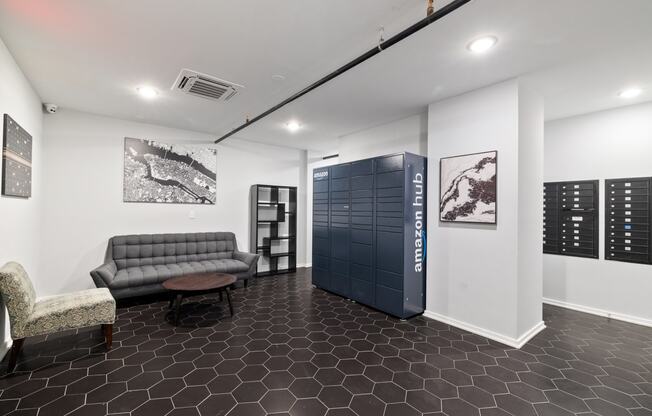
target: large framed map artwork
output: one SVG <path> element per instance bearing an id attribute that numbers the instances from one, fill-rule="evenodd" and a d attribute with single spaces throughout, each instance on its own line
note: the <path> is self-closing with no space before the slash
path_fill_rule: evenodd
<path id="1" fill-rule="evenodd" d="M 125 202 L 167 203 L 188 204 L 215 204 L 216 200 L 217 160 L 217 151 L 213 148 L 188 144 L 166 144 L 151 140 L 124 138 L 124 182 L 123 193 Z"/>

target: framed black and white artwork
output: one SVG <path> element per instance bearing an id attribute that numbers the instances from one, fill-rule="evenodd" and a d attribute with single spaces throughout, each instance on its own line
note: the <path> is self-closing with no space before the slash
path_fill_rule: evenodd
<path id="1" fill-rule="evenodd" d="M 8 114 L 4 114 L 3 135 L 2 162 L 2 195 L 23 198 L 27 198 L 31 197 L 32 180 L 32 138 L 30 134 L 11 118 Z"/>
<path id="2" fill-rule="evenodd" d="M 124 202 L 170 203 L 185 204 L 215 204 L 216 200 L 217 158 L 217 149 L 198 145 L 186 144 L 166 144 L 155 141 L 131 138 L 124 138 L 124 179 L 123 188 Z"/>
<path id="3" fill-rule="evenodd" d="M 497 151 L 483 152 L 444 158 L 440 159 L 440 221 L 447 222 L 478 223 L 495 224 L 497 220 Z"/>

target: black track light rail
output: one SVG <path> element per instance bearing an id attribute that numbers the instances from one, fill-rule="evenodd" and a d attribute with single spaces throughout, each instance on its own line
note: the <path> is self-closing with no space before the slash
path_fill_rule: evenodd
<path id="1" fill-rule="evenodd" d="M 373 48 L 327 75 L 300 91 L 257 116 L 247 121 L 243 124 L 227 133 L 213 142 L 217 144 L 278 110 L 308 93 L 339 76 L 406 38 L 455 11 L 473 0 L 455 0 L 392 37 L 379 43 L 378 46 Z"/>

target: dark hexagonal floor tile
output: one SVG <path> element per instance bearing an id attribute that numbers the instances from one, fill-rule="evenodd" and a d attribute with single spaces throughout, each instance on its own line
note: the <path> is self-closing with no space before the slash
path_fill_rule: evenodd
<path id="1" fill-rule="evenodd" d="M 230 394 L 218 394 L 216 395 L 211 395 L 198 406 L 198 410 L 202 416 L 225 415 L 237 404 L 232 395 Z"/>
<path id="2" fill-rule="evenodd" d="M 442 399 L 442 410 L 446 415 L 453 416 L 479 416 L 480 412 L 478 408 L 460 399 L 454 398 L 449 399 Z"/>
<path id="3" fill-rule="evenodd" d="M 257 403 L 238 403 L 226 416 L 264 416 L 267 414 L 263 408 Z"/>
<path id="4" fill-rule="evenodd" d="M 173 405 L 171 399 L 154 399 L 146 402 L 131 413 L 132 416 L 144 416 L 159 415 L 163 415 L 169 412 L 173 409 Z"/>
<path id="5" fill-rule="evenodd" d="M 245 367 L 245 363 L 239 359 L 229 359 L 223 361 L 215 367 L 215 369 L 219 375 L 234 374 L 238 373 L 241 369 Z"/>
<path id="6" fill-rule="evenodd" d="M 394 374 L 393 379 L 394 383 L 402 387 L 406 390 L 415 390 L 422 389 L 424 385 L 424 380 L 420 377 L 410 372 L 399 372 Z"/>
<path id="7" fill-rule="evenodd" d="M 330 353 L 322 353 L 318 354 L 315 354 L 313 358 L 310 360 L 312 364 L 319 368 L 324 368 L 335 367 L 339 361 L 339 358 L 334 355 Z"/>
<path id="8" fill-rule="evenodd" d="M 288 390 L 275 390 L 273 391 L 268 391 L 263 397 L 260 401 L 261 406 L 265 409 L 267 413 L 278 413 L 285 412 L 289 411 L 292 406 L 296 400 L 295 396 L 291 394 Z"/>
<path id="9" fill-rule="evenodd" d="M 209 384 L 208 382 L 207 387 L 212 394 L 230 393 L 243 382 L 235 375 L 224 375 L 214 378 Z"/>
<path id="10" fill-rule="evenodd" d="M 209 383 L 213 379 L 218 375 L 212 368 L 204 368 L 202 369 L 196 369 L 191 372 L 183 378 L 185 382 L 188 386 L 194 386 L 205 385 Z"/>
<path id="11" fill-rule="evenodd" d="M 315 380 L 310 378 L 304 379 L 297 379 L 290 385 L 289 389 L 291 393 L 295 396 L 299 398 L 305 398 L 316 397 L 322 389 L 322 385 Z"/>
<path id="12" fill-rule="evenodd" d="M 373 394 L 377 397 L 381 399 L 385 403 L 389 403 L 404 402 L 406 397 L 406 390 L 392 382 L 384 382 L 380 383 L 376 383 L 373 389 Z"/>
<path id="13" fill-rule="evenodd" d="M 353 395 L 347 390 L 341 386 L 327 386 L 322 389 L 318 396 L 318 397 L 326 406 L 330 408 L 347 407 L 349 404 Z"/>
<path id="14" fill-rule="evenodd" d="M 274 371 L 266 375 L 262 380 L 266 387 L 270 389 L 281 389 L 288 388 L 292 383 L 295 379 L 295 377 L 287 371 Z"/>
<path id="15" fill-rule="evenodd" d="M 415 390 L 407 392 L 406 402 L 419 411 L 423 413 L 433 413 L 437 412 L 441 410 L 441 400 L 437 397 L 425 390 Z"/>
<path id="16" fill-rule="evenodd" d="M 292 366 L 293 364 L 292 360 L 285 356 L 274 356 L 264 363 L 264 366 L 268 368 L 271 371 L 277 371 L 286 370 Z"/>
<path id="17" fill-rule="evenodd" d="M 391 381 L 393 377 L 394 373 L 390 370 L 382 366 L 367 366 L 363 373 L 366 377 L 375 382 Z"/>
<path id="18" fill-rule="evenodd" d="M 334 368 L 327 368 L 325 369 L 319 369 L 314 377 L 318 382 L 325 386 L 334 385 L 339 385 L 343 380 L 345 375 L 340 371 Z"/>
<path id="19" fill-rule="evenodd" d="M 108 409 L 109 413 L 116 413 L 131 412 L 144 403 L 150 399 L 146 391 L 140 391 L 126 392 L 112 400 L 108 404 Z"/>
<path id="20" fill-rule="evenodd" d="M 239 402 L 253 402 L 257 401 L 267 392 L 267 388 L 265 386 L 262 382 L 257 381 L 255 382 L 245 382 L 238 386 L 232 393 L 234 398 Z"/>
<path id="21" fill-rule="evenodd" d="M 261 365 L 247 365 L 238 372 L 237 375 L 242 381 L 257 381 L 262 379 L 270 372 L 265 366 Z"/>
<path id="22" fill-rule="evenodd" d="M 319 400 L 312 398 L 306 399 L 298 399 L 291 408 L 289 412 L 291 416 L 321 416 L 325 415 L 327 409 Z"/>
<path id="23" fill-rule="evenodd" d="M 421 412 L 415 409 L 406 403 L 393 403 L 387 405 L 384 415 L 387 416 L 421 416 Z"/>
<path id="24" fill-rule="evenodd" d="M 346 359 L 338 361 L 336 368 L 346 375 L 352 375 L 361 374 L 364 372 L 365 366 L 357 360 L 353 359 Z"/>
<path id="25" fill-rule="evenodd" d="M 171 416 L 241 415 L 342 416 L 460 416 L 564 416 L 578 414 L 649 416 L 652 403 L 652 364 L 648 361 L 652 345 L 652 332 L 646 328 L 545 305 L 543 314 L 548 328 L 519 350 L 420 316 L 403 322 L 331 294 L 310 287 L 310 273 L 302 272 L 256 281 L 245 290 L 237 289 L 233 293 L 237 316 L 230 317 L 224 303 L 217 303 L 217 294 L 198 296 L 184 306 L 181 326 L 170 325 L 167 300 L 131 300 L 118 308 L 113 350 L 105 353 L 100 331 L 93 328 L 29 339 L 14 375 L 0 376 L 0 414 L 88 416 L 100 415 L 125 416 L 164 414 Z"/>
<path id="26" fill-rule="evenodd" d="M 496 406 L 493 396 L 489 393 L 477 387 L 473 386 L 462 386 L 458 388 L 458 393 L 460 398 L 479 408 L 492 407 Z"/>
<path id="27" fill-rule="evenodd" d="M 370 394 L 365 394 L 361 395 L 357 395 L 353 397 L 350 407 L 357 415 L 362 416 L 383 416 L 385 409 L 385 404 L 379 399 L 375 396 Z"/>
<path id="28" fill-rule="evenodd" d="M 97 403 L 106 403 L 112 400 L 127 391 L 126 383 L 121 382 L 119 383 L 111 383 L 105 384 L 93 390 L 87 394 L 86 398 L 86 402 L 90 404 Z M 183 385 L 182 381 L 178 380 L 182 383 L 180 384 Z"/>
<path id="29" fill-rule="evenodd" d="M 318 370 L 318 368 L 313 364 L 309 362 L 301 362 L 299 363 L 295 363 L 290 366 L 289 371 L 295 378 L 313 377 Z"/>
<path id="30" fill-rule="evenodd" d="M 175 407 L 192 407 L 196 406 L 209 396 L 210 392 L 206 386 L 196 386 L 192 387 L 186 387 L 171 397 Z"/>
<path id="31" fill-rule="evenodd" d="M 39 412 L 44 415 L 53 416 L 62 416 L 67 414 L 78 408 L 84 404 L 84 395 L 67 395 L 51 402 L 40 409 Z"/>

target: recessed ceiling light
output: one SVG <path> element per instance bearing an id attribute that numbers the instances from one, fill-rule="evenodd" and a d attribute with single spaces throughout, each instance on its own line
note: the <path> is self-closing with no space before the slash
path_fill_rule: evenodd
<path id="1" fill-rule="evenodd" d="M 289 131 L 293 133 L 297 131 L 301 128 L 301 125 L 296 121 L 288 121 L 290 122 L 286 123 L 286 127 Z"/>
<path id="2" fill-rule="evenodd" d="M 495 36 L 487 36 L 476 39 L 469 43 L 467 47 L 471 52 L 476 53 L 483 53 L 494 47 L 498 40 Z"/>
<path id="3" fill-rule="evenodd" d="M 634 98 L 638 96 L 643 92 L 640 88 L 629 88 L 622 91 L 617 95 L 622 98 Z"/>
<path id="4" fill-rule="evenodd" d="M 146 99 L 152 99 L 157 97 L 158 95 L 158 91 L 152 87 L 147 86 L 137 87 L 137 92 L 138 92 L 140 96 Z"/>
<path id="5" fill-rule="evenodd" d="M 284 81 L 286 79 L 285 76 L 278 74 L 274 74 L 276 75 L 272 75 L 272 80 L 277 81 Z"/>

